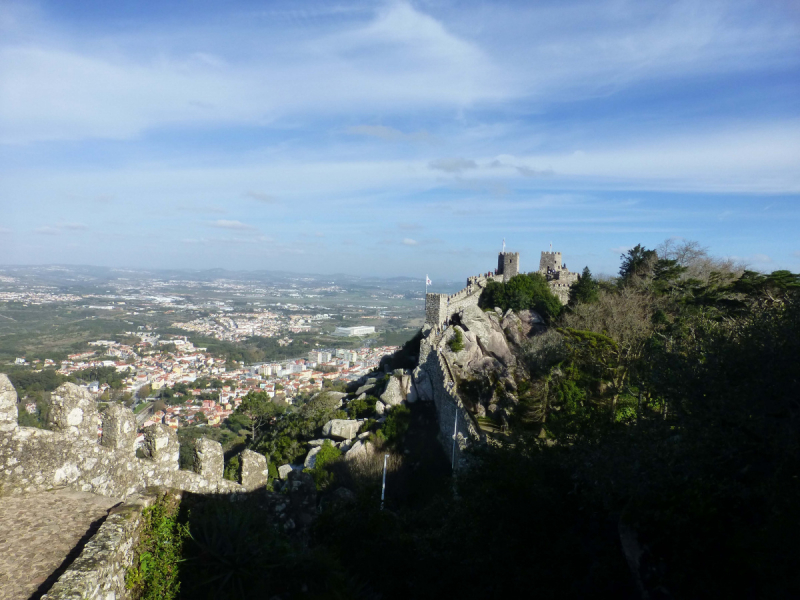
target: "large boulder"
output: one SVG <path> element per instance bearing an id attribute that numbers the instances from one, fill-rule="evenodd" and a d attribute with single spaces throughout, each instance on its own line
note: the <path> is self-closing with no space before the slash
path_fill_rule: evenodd
<path id="1" fill-rule="evenodd" d="M 288 476 L 293 470 L 292 466 L 289 464 L 285 464 L 278 467 L 278 473 L 281 480 L 285 480 Z"/>
<path id="2" fill-rule="evenodd" d="M 445 346 L 450 354 L 453 363 L 457 366 L 463 369 L 470 369 L 469 365 L 475 361 L 480 360 L 483 356 L 482 352 L 475 333 L 471 331 L 465 331 L 457 325 L 448 336 L 449 339 L 454 333 L 457 330 L 462 332 L 463 349 L 455 353 L 449 351 L 449 346 Z"/>
<path id="3" fill-rule="evenodd" d="M 523 310 L 518 313 L 524 335 L 529 337 L 533 333 L 545 328 L 545 323 L 543 318 L 537 313 L 531 310 Z"/>
<path id="4" fill-rule="evenodd" d="M 504 316 L 501 323 L 504 332 L 508 341 L 518 347 L 522 345 L 526 338 L 526 334 L 521 319 L 510 308 Z"/>
<path id="5" fill-rule="evenodd" d="M 316 460 L 316 456 L 319 452 L 321 450 L 321 446 L 317 446 L 312 448 L 309 452 L 305 459 L 304 463 L 304 467 L 312 470 L 315 466 Z"/>
<path id="6" fill-rule="evenodd" d="M 385 392 L 381 395 L 380 399 L 386 406 L 395 406 L 400 404 L 405 400 L 400 379 L 396 377 L 391 377 L 387 385 Z"/>
<path id="7" fill-rule="evenodd" d="M 501 326 L 499 316 L 495 313 L 484 313 L 478 306 L 472 305 L 464 308 L 458 313 L 464 329 L 475 334 L 477 342 L 484 355 L 490 355 L 496 358 L 506 367 L 514 365 L 515 360 L 510 350 Z"/>
<path id="8" fill-rule="evenodd" d="M 434 401 L 434 396 L 433 387 L 428 373 L 420 367 L 417 367 L 413 372 L 413 377 L 414 387 L 416 391 L 416 396 L 423 401 Z"/>
<path id="9" fill-rule="evenodd" d="M 347 460 L 351 460 L 361 458 L 366 458 L 372 447 L 370 443 L 366 441 L 363 442 L 359 440 L 354 443 L 350 449 L 346 452 L 345 457 Z"/>
<path id="10" fill-rule="evenodd" d="M 8 378 L 5 374 L 0 374 L 0 432 L 4 432 L 13 431 L 18 425 L 17 393 L 15 389 Z"/>
<path id="11" fill-rule="evenodd" d="M 330 438 L 334 438 L 342 440 L 349 440 L 356 436 L 361 425 L 357 420 L 334 419 L 324 424 L 322 431 L 323 435 Z"/>

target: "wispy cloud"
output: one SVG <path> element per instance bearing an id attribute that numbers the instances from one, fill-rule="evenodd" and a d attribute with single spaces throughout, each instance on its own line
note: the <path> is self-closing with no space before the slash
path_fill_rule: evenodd
<path id="1" fill-rule="evenodd" d="M 411 246 L 415 246 L 419 244 L 416 240 L 409 238 L 404 238 L 402 242 L 404 245 Z"/>
<path id="2" fill-rule="evenodd" d="M 72 222 L 74 223 L 64 223 L 57 226 L 62 229 L 73 230 L 85 230 L 89 229 L 89 226 L 83 223 Z"/>
<path id="3" fill-rule="evenodd" d="M 350 127 L 345 131 L 352 135 L 359 135 L 373 137 L 388 141 L 409 141 L 426 142 L 431 140 L 431 136 L 426 130 L 409 133 L 405 133 L 397 129 L 391 127 L 380 125 L 362 125 Z"/>
<path id="4" fill-rule="evenodd" d="M 272 204 L 277 203 L 277 198 L 273 195 L 261 192 L 253 191 L 248 191 L 243 194 L 244 197 L 259 201 L 260 202 Z"/>
<path id="5" fill-rule="evenodd" d="M 466 170 L 478 169 L 478 165 L 474 160 L 462 158 L 441 158 L 431 161 L 429 164 L 429 168 L 450 173 L 460 173 Z"/>
<path id="6" fill-rule="evenodd" d="M 210 226 L 217 228 L 230 230 L 245 231 L 255 231 L 256 227 L 241 222 L 237 220 L 217 220 L 210 223 Z"/>
<path id="7" fill-rule="evenodd" d="M 43 226 L 35 229 L 34 230 L 35 233 L 41 235 L 57 235 L 60 233 L 59 229 L 54 227 L 48 226 Z"/>

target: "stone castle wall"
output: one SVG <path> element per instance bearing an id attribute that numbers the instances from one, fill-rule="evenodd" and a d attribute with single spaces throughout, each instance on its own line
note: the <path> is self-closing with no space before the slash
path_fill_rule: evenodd
<path id="1" fill-rule="evenodd" d="M 46 490 L 61 486 L 86 492 L 123 499 L 155 486 L 199 493 L 240 493 L 265 486 L 267 481 L 267 462 L 263 455 L 247 450 L 241 454 L 242 475 L 240 484 L 223 479 L 224 464 L 222 447 L 219 443 L 205 438 L 198 439 L 194 448 L 195 463 L 193 472 L 179 469 L 179 443 L 175 431 L 165 425 L 157 424 L 146 428 L 143 449 L 146 458 L 140 459 L 135 456 L 136 427 L 133 413 L 120 405 L 111 405 L 102 416 L 102 437 L 98 438 L 98 415 L 94 399 L 84 389 L 69 383 L 62 385 L 51 396 L 50 430 L 19 426 L 17 420 L 17 394 L 7 377 L 0 373 L 0 494 L 21 494 Z"/>
<path id="2" fill-rule="evenodd" d="M 455 467 L 464 466 L 464 451 L 469 444 L 481 441 L 481 437 L 471 415 L 466 409 L 459 395 L 456 381 L 441 349 L 442 345 L 446 343 L 443 327 L 428 329 L 421 343 L 418 367 L 415 371 L 415 383 L 419 389 L 426 389 L 431 395 L 436 409 L 439 428 L 439 438 L 448 456 L 452 456 L 454 430 L 456 435 L 455 454 Z M 426 395 L 418 391 L 421 397 Z"/>
<path id="3" fill-rule="evenodd" d="M 128 569 L 134 564 L 136 547 L 143 522 L 143 510 L 156 500 L 156 496 L 146 495 L 133 497 L 124 504 L 114 507 L 96 533 L 83 549 L 81 553 L 59 578 L 49 591 L 43 596 L 43 600 L 106 600 L 110 598 L 117 600 L 128 600 L 131 596 L 131 591 L 126 588 L 125 577 Z"/>
<path id="4" fill-rule="evenodd" d="M 426 294 L 426 323 L 433 327 L 441 325 L 451 316 L 463 308 L 472 305 L 477 306 L 481 293 L 489 280 L 500 281 L 504 280 L 502 275 L 479 275 L 468 278 L 466 287 L 452 295 L 433 293 Z"/>

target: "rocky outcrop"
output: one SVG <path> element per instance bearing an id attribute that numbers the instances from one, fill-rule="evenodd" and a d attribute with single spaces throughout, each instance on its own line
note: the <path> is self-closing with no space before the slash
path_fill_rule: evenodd
<path id="1" fill-rule="evenodd" d="M 464 329 L 474 334 L 478 345 L 483 355 L 495 358 L 505 367 L 513 366 L 516 362 L 507 342 L 497 314 L 485 313 L 477 306 L 466 306 L 459 314 L 460 321 Z"/>
<path id="2" fill-rule="evenodd" d="M 433 387 L 428 372 L 419 366 L 413 370 L 413 382 L 417 398 L 422 401 L 432 402 L 434 399 Z"/>
<path id="3" fill-rule="evenodd" d="M 278 472 L 280 480 L 286 480 L 288 476 L 293 470 L 292 466 L 289 464 L 285 464 L 278 467 Z"/>
<path id="4" fill-rule="evenodd" d="M 323 426 L 322 433 L 324 436 L 341 440 L 349 440 L 356 436 L 361 425 L 357 420 L 334 419 L 334 420 L 329 421 Z"/>
<path id="5" fill-rule="evenodd" d="M 380 400 L 388 407 L 396 406 L 404 402 L 405 397 L 400 379 L 397 377 L 391 377 L 387 385 L 385 392 L 380 396 Z"/>
<path id="6" fill-rule="evenodd" d="M 317 446 L 312 448 L 307 455 L 304 461 L 304 468 L 311 469 L 315 468 L 316 460 L 316 455 L 321 451 L 321 446 Z"/>

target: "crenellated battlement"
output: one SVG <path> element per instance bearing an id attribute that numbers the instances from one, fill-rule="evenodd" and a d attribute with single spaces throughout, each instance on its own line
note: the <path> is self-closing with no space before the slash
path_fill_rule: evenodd
<path id="1" fill-rule="evenodd" d="M 111 405 L 102 415 L 98 414 L 95 401 L 85 389 L 70 383 L 63 384 L 52 395 L 48 430 L 18 426 L 17 393 L 5 374 L 0 374 L 0 493 L 5 494 L 22 494 L 62 487 L 123 499 L 155 486 L 200 493 L 241 493 L 265 486 L 267 482 L 267 461 L 263 455 L 247 450 L 241 454 L 242 476 L 239 484 L 223 478 L 224 461 L 222 446 L 217 442 L 204 438 L 197 440 L 193 449 L 194 466 L 192 471 L 179 469 L 179 444 L 176 432 L 167 426 L 160 424 L 152 425 L 144 430 L 143 458 L 137 458 L 135 452 L 136 427 L 133 412 L 120 405 Z M 101 423 L 103 432 L 98 439 L 98 427 Z"/>

